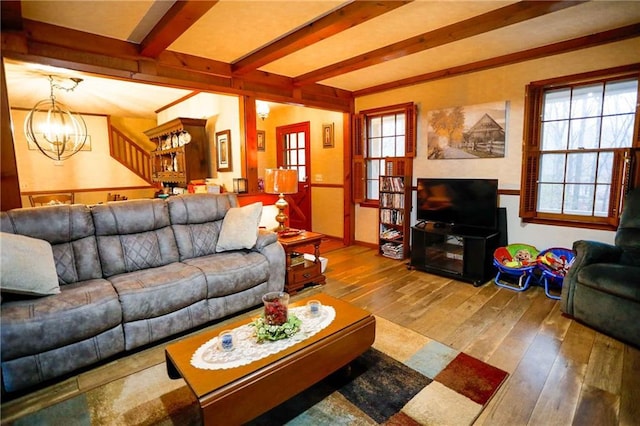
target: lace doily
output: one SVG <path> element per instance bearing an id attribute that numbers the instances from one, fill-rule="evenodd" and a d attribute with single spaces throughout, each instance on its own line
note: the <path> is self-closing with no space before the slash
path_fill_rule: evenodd
<path id="1" fill-rule="evenodd" d="M 210 370 L 227 369 L 245 365 L 281 351 L 309 338 L 328 326 L 335 319 L 336 313 L 334 307 L 322 305 L 318 316 L 311 316 L 306 306 L 290 308 L 289 312 L 301 320 L 300 330 L 290 338 L 274 341 L 266 341 L 262 343 L 257 343 L 253 328 L 249 323 L 234 329 L 234 349 L 230 351 L 222 351 L 219 347 L 219 337 L 217 336 L 208 341 L 198 348 L 191 358 L 191 365 L 197 368 Z"/>

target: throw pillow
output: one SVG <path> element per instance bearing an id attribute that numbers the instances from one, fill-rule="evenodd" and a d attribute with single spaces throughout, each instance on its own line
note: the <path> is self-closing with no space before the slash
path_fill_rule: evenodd
<path id="1" fill-rule="evenodd" d="M 262 202 L 257 202 L 246 206 L 235 208 L 230 208 L 224 217 L 216 248 L 217 252 L 242 249 L 250 249 L 254 247 L 256 243 L 258 234 L 258 227 L 262 213 Z"/>
<path id="2" fill-rule="evenodd" d="M 39 296 L 51 295 L 60 293 L 59 284 L 51 245 L 46 241 L 21 235 L 1 232 L 0 237 L 1 261 L 0 288 L 3 292 Z"/>

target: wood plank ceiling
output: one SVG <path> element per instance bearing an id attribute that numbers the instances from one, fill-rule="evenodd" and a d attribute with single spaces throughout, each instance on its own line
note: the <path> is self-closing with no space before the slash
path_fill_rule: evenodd
<path id="1" fill-rule="evenodd" d="M 526 1 L 479 2 L 387 1 L 353 1 L 261 2 L 237 0 L 156 2 L 147 0 L 135 2 L 36 2 L 2 1 L 2 56 L 10 60 L 40 63 L 120 79 L 184 89 L 243 95 L 271 101 L 293 103 L 348 112 L 352 111 L 355 97 L 431 80 L 608 43 L 640 36 L 640 2 Z M 443 49 L 464 54 L 445 55 Z"/>

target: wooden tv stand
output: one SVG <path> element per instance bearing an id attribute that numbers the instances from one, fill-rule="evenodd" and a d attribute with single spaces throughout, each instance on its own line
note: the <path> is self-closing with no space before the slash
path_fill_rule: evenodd
<path id="1" fill-rule="evenodd" d="M 467 227 L 453 227 L 445 224 L 437 226 L 433 223 L 423 223 L 422 226 L 412 226 L 412 246 L 410 267 L 432 273 L 470 282 L 477 286 L 483 284 L 496 274 L 492 262 L 494 252 L 498 245 L 499 231 L 491 229 Z"/>

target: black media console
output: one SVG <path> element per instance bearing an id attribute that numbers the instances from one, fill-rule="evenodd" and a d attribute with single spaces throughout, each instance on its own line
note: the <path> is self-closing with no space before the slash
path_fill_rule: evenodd
<path id="1" fill-rule="evenodd" d="M 412 243 L 410 267 L 432 273 L 470 282 L 477 286 L 481 285 L 493 277 L 495 273 L 492 263 L 494 251 L 498 247 L 499 231 L 490 229 L 469 227 L 457 227 L 444 224 L 428 222 L 423 222 L 411 228 Z"/>

